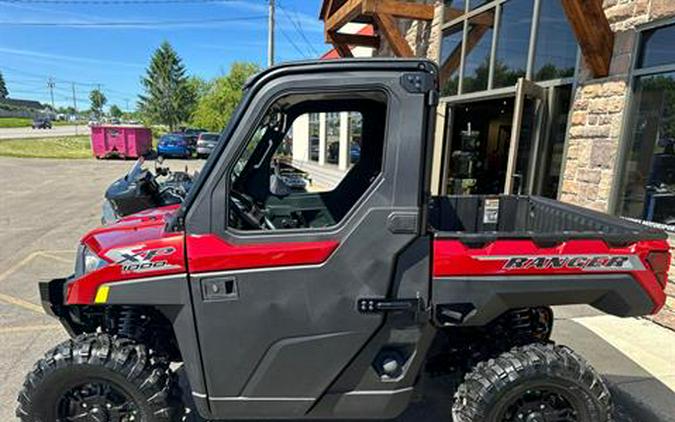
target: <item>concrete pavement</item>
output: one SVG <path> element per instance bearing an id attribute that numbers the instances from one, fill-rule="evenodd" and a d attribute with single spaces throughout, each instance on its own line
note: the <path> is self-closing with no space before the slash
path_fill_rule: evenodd
<path id="1" fill-rule="evenodd" d="M 103 191 L 115 179 L 121 176 L 132 165 L 131 161 L 81 160 L 49 160 L 0 158 L 0 259 L 0 380 L 0 421 L 13 421 L 16 396 L 26 373 L 44 352 L 66 338 L 64 330 L 40 311 L 36 282 L 72 273 L 75 249 L 79 238 L 88 230 L 98 225 Z M 587 307 L 566 307 L 556 309 L 555 340 L 574 348 L 593 364 L 611 384 L 619 407 L 616 422 L 668 420 L 668 410 L 672 411 L 675 396 L 672 389 L 674 376 L 672 368 L 675 333 L 640 319 L 621 319 L 606 317 Z M 436 397 L 415 404 L 399 421 L 448 421 L 450 397 L 443 389 L 444 379 L 434 381 Z M 171 165 L 182 168 L 187 163 L 191 166 L 200 165 L 198 161 L 172 161 Z"/>
<path id="2" fill-rule="evenodd" d="M 51 129 L 33 129 L 29 127 L 19 128 L 0 128 L 0 139 L 12 139 L 35 138 L 82 135 L 90 135 L 90 129 L 87 125 L 70 126 L 55 126 Z"/>

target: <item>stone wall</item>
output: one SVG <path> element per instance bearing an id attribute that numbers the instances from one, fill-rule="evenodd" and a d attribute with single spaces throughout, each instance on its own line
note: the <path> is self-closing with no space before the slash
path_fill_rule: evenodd
<path id="1" fill-rule="evenodd" d="M 572 107 L 570 134 L 560 199 L 564 201 L 607 212 L 612 194 L 611 188 L 618 173 L 617 160 L 621 137 L 624 129 L 629 86 L 629 75 L 636 38 L 635 26 L 655 20 L 675 16 L 675 0 L 605 0 L 603 4 L 610 24 L 615 33 L 615 42 L 609 78 L 593 79 L 584 63 L 579 72 L 579 82 Z"/>

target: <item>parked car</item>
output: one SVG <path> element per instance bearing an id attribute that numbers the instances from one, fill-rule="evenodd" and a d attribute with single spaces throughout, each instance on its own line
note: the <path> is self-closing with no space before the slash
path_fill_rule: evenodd
<path id="1" fill-rule="evenodd" d="M 50 129 L 52 128 L 52 124 L 50 119 L 46 118 L 34 118 L 32 124 L 32 128 L 35 129 Z"/>
<path id="2" fill-rule="evenodd" d="M 197 157 L 208 157 L 216 145 L 219 139 L 219 133 L 203 132 L 198 135 L 196 147 Z"/>
<path id="3" fill-rule="evenodd" d="M 158 155 L 168 157 L 177 157 L 188 158 L 192 156 L 193 150 L 188 139 L 184 134 L 174 133 L 164 135 L 161 137 L 157 146 L 157 151 Z"/>
<path id="4" fill-rule="evenodd" d="M 198 140 L 198 136 L 202 133 L 204 133 L 208 131 L 206 129 L 194 128 L 184 128 L 179 132 L 182 133 L 187 138 L 190 144 L 193 148 L 195 148 Z"/>

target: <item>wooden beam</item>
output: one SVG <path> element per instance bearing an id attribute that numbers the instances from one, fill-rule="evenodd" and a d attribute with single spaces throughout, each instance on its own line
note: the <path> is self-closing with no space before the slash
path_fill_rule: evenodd
<path id="1" fill-rule="evenodd" d="M 378 25 L 378 29 L 381 30 L 392 49 L 392 50 L 397 57 L 414 57 L 414 53 L 407 41 L 400 32 L 393 17 L 390 15 L 380 13 L 373 15 Z"/>
<path id="2" fill-rule="evenodd" d="M 586 63 L 595 77 L 606 77 L 609 72 L 614 43 L 614 36 L 602 6 L 602 0 L 561 0 L 566 15 L 574 32 Z"/>
<path id="3" fill-rule="evenodd" d="M 367 47 L 376 49 L 380 47 L 380 39 L 378 36 L 374 36 L 355 34 L 335 33 L 331 33 L 330 36 L 333 43 Z"/>
<path id="4" fill-rule="evenodd" d="M 432 4 L 413 3 L 403 1 L 389 0 L 363 0 L 363 13 L 372 15 L 377 14 L 385 14 L 400 18 L 429 21 L 433 20 L 435 8 Z"/>
<path id="5" fill-rule="evenodd" d="M 362 13 L 362 6 L 363 0 L 349 0 L 325 20 L 325 33 L 327 34 L 332 31 L 337 31 L 347 23 L 351 21 Z"/>
<path id="6" fill-rule="evenodd" d="M 324 7 L 325 5 L 325 8 L 323 16 L 323 20 L 325 21 L 328 19 L 331 12 L 332 7 L 333 3 L 333 0 L 325 0 Z"/>
<path id="7" fill-rule="evenodd" d="M 349 46 L 345 44 L 337 43 L 333 43 L 334 46 L 341 58 L 350 58 L 354 57 L 352 52 Z"/>
<path id="8" fill-rule="evenodd" d="M 460 9 L 449 7 L 445 7 L 444 14 L 444 21 L 442 22 L 449 22 L 465 14 L 465 11 Z"/>

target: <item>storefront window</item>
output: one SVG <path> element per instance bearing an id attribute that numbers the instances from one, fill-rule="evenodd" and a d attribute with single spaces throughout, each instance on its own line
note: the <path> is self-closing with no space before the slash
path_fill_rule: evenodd
<path id="1" fill-rule="evenodd" d="M 671 64 L 675 63 L 675 25 L 661 28 L 645 32 L 642 37 L 642 44 L 640 50 L 640 55 L 638 61 L 638 67 L 643 68 Z"/>
<path id="2" fill-rule="evenodd" d="M 309 159 L 312 161 L 318 162 L 319 158 L 319 150 L 320 128 L 320 113 L 309 113 Z"/>
<path id="3" fill-rule="evenodd" d="M 441 86 L 441 95 L 446 96 L 456 95 L 458 92 L 459 70 L 461 59 L 461 50 L 463 31 L 463 24 L 460 24 L 444 31 L 443 36 L 441 50 L 441 58 L 440 62 L 441 66 L 440 74 Z"/>
<path id="4" fill-rule="evenodd" d="M 625 216 L 672 225 L 675 225 L 675 72 L 639 77 L 635 83 L 635 94 L 633 104 L 632 120 L 627 140 L 626 159 L 620 193 L 619 212 Z"/>
<path id="5" fill-rule="evenodd" d="M 489 3 L 494 0 L 470 0 L 470 9 L 474 9 L 479 7 L 487 3 Z"/>
<path id="6" fill-rule="evenodd" d="M 363 127 L 363 117 L 361 113 L 357 112 L 349 112 L 349 130 L 348 134 L 349 138 L 349 163 L 354 164 L 358 162 L 361 156 L 361 147 Z"/>
<path id="7" fill-rule="evenodd" d="M 336 112 L 326 113 L 326 137 L 325 158 L 325 162 L 331 164 L 338 164 L 339 158 L 339 145 L 340 123 L 340 113 Z"/>
<path id="8" fill-rule="evenodd" d="M 533 73 L 534 81 L 540 81 L 570 77 L 574 75 L 576 65 L 577 43 L 561 5 L 560 1 L 543 0 L 541 4 L 541 9 L 537 36 L 536 51 Z"/>
<path id="9" fill-rule="evenodd" d="M 461 11 L 465 11 L 466 4 L 466 0 L 444 0 L 444 4 L 447 10 L 447 8 L 449 8 L 456 9 Z"/>
<path id="10" fill-rule="evenodd" d="M 515 85 L 518 79 L 525 76 L 526 72 L 529 45 L 533 10 L 533 0 L 512 0 L 504 4 L 502 9 L 497 43 L 497 53 L 494 70 L 494 77 L 493 86 L 497 88 Z"/>
<path id="11" fill-rule="evenodd" d="M 463 93 L 473 92 L 487 89 L 490 64 L 490 58 L 492 42 L 494 21 L 494 9 L 471 18 L 468 23 L 468 29 L 466 45 L 466 54 L 463 85 Z"/>

